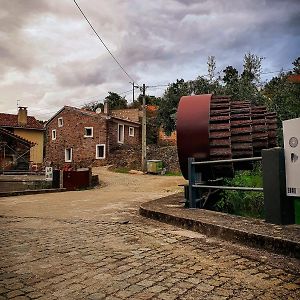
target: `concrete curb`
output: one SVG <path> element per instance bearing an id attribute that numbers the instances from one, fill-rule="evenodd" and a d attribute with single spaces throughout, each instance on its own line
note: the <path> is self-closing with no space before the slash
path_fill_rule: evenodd
<path id="1" fill-rule="evenodd" d="M 64 188 L 60 188 L 58 189 L 48 189 L 30 190 L 19 191 L 5 192 L 0 192 L 0 197 L 10 197 L 14 196 L 29 195 L 39 194 L 48 193 L 64 192 L 67 190 Z"/>
<path id="2" fill-rule="evenodd" d="M 169 197 L 159 199 L 145 203 L 140 206 L 139 212 L 142 216 L 180 227 L 186 229 L 198 232 L 210 236 L 216 237 L 233 242 L 239 243 L 247 246 L 260 248 L 280 254 L 288 255 L 293 257 L 300 258 L 300 241 L 296 241 L 285 238 L 267 235 L 263 233 L 252 232 L 218 224 L 218 218 L 221 213 L 209 211 L 210 216 L 215 213 L 215 219 L 214 223 L 201 220 L 195 217 L 195 209 L 188 217 L 189 210 L 184 208 L 170 209 L 166 208 L 163 204 L 165 200 L 170 204 Z M 240 221 L 241 217 L 236 217 Z M 269 224 L 265 226 L 271 226 Z"/>

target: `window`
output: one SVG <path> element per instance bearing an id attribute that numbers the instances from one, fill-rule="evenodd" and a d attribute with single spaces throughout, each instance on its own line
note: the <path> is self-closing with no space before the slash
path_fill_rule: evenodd
<path id="1" fill-rule="evenodd" d="M 122 143 L 123 145 L 124 141 L 124 125 L 122 124 L 118 124 L 118 143 Z"/>
<path id="2" fill-rule="evenodd" d="M 105 159 L 105 144 L 97 144 L 96 147 L 96 159 Z"/>
<path id="3" fill-rule="evenodd" d="M 59 118 L 58 119 L 58 127 L 63 127 L 63 118 L 61 117 Z"/>
<path id="4" fill-rule="evenodd" d="M 85 127 L 84 130 L 84 137 L 93 137 L 93 127 Z"/>
<path id="5" fill-rule="evenodd" d="M 52 132 L 52 140 L 56 140 L 56 129 L 53 129 Z"/>
<path id="6" fill-rule="evenodd" d="M 72 162 L 72 148 L 66 148 L 65 151 L 65 162 Z"/>
<path id="7" fill-rule="evenodd" d="M 135 134 L 134 130 L 134 127 L 129 127 L 129 136 L 134 137 L 134 132 Z"/>

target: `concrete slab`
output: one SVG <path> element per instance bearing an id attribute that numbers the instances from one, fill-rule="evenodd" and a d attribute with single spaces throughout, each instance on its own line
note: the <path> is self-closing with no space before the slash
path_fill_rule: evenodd
<path id="1" fill-rule="evenodd" d="M 225 240 L 233 241 L 238 243 L 270 250 L 276 253 L 285 254 L 300 258 L 300 226 L 295 224 L 293 225 L 283 225 L 281 226 L 267 223 L 262 220 L 237 216 L 201 209 L 188 209 L 184 208 L 183 200 L 183 194 L 176 194 L 159 199 L 144 203 L 140 207 L 140 214 L 147 217 L 201 233 L 210 236 L 216 236 Z"/>

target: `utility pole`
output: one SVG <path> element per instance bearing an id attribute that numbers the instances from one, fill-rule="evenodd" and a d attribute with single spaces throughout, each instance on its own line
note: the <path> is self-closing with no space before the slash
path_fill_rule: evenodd
<path id="1" fill-rule="evenodd" d="M 135 100 L 135 94 L 134 90 L 135 88 L 139 88 L 140 87 L 134 84 L 136 83 L 132 82 L 128 82 L 131 84 L 132 84 L 132 102 L 136 101 Z"/>
<path id="2" fill-rule="evenodd" d="M 132 82 L 132 90 L 133 94 L 132 101 L 133 103 L 135 99 L 135 94 L 134 96 L 135 92 L 134 94 L 135 85 L 134 87 L 134 82 Z"/>
<path id="3" fill-rule="evenodd" d="M 146 88 L 144 83 L 143 85 L 142 92 L 143 92 L 143 96 L 142 111 L 142 171 L 145 172 L 146 172 L 146 163 L 147 159 L 146 148 L 147 144 L 146 146 L 146 105 L 145 92 Z"/>

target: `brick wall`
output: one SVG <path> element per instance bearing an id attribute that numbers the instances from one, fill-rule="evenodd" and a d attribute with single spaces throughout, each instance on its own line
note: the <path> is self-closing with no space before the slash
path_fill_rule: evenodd
<path id="1" fill-rule="evenodd" d="M 98 165 L 105 164 L 106 160 L 96 159 L 96 144 L 106 144 L 106 158 L 107 156 L 107 121 L 104 115 L 95 115 L 82 112 L 68 107 L 63 110 L 48 123 L 46 133 L 46 162 L 52 162 L 54 166 L 61 167 L 68 164 L 78 167 L 85 167 L 93 165 Z M 65 148 L 73 148 L 73 157 L 71 163 L 65 161 Z M 84 127 L 93 127 L 93 137 L 84 137 Z M 63 117 L 63 127 L 58 127 L 58 118 Z M 52 130 L 56 129 L 56 139 L 52 141 Z"/>

